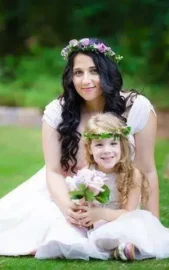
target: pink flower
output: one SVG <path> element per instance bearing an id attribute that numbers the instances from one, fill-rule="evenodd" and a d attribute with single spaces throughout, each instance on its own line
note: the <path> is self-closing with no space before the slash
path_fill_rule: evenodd
<path id="1" fill-rule="evenodd" d="M 72 39 L 74 40 L 69 41 L 69 44 L 73 46 L 74 47 L 78 45 L 79 43 L 76 39 Z"/>
<path id="2" fill-rule="evenodd" d="M 80 40 L 80 43 L 84 46 L 88 46 L 90 42 L 89 38 L 84 38 Z"/>
<path id="3" fill-rule="evenodd" d="M 104 173 L 96 170 L 92 170 L 85 168 L 81 169 L 83 170 L 78 171 L 77 176 L 76 174 L 73 178 L 69 176 L 65 178 L 69 191 L 79 190 L 79 185 L 82 184 L 84 185 L 92 191 L 96 197 L 96 195 L 105 190 L 102 187 L 104 186 L 106 179 L 107 181 L 106 174 Z"/>
<path id="4" fill-rule="evenodd" d="M 88 188 L 92 191 L 93 191 L 95 196 L 99 194 L 99 193 L 104 191 L 105 190 L 101 187 L 103 187 L 105 183 L 104 183 L 106 179 L 99 176 L 94 176 L 96 177 L 92 177 L 94 178 L 88 181 Z"/>
<path id="5" fill-rule="evenodd" d="M 88 168 L 84 168 L 79 171 L 78 172 L 76 176 L 76 181 L 78 182 L 82 182 L 82 180 L 84 184 L 85 182 L 87 186 L 89 180 L 92 179 L 93 175 L 94 175 L 92 170 L 86 169 Z"/>
<path id="6" fill-rule="evenodd" d="M 104 53 L 107 49 L 107 47 L 102 43 L 98 44 L 97 47 L 98 51 L 101 51 L 99 52 Z"/>

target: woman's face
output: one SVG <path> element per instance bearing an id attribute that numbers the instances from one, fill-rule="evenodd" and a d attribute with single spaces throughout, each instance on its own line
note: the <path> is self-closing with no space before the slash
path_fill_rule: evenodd
<path id="1" fill-rule="evenodd" d="M 93 101 L 99 99 L 102 95 L 102 91 L 100 77 L 94 63 L 92 58 L 84 54 L 80 53 L 75 56 L 74 60 L 73 73 L 73 83 L 76 90 L 81 97 L 86 101 Z"/>

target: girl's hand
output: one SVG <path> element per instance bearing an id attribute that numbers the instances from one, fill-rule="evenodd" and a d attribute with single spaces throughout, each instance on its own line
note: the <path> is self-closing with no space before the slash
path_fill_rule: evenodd
<path id="1" fill-rule="evenodd" d="M 79 224 L 84 227 L 89 227 L 95 223 L 96 222 L 102 219 L 104 219 L 104 208 L 94 207 L 82 206 L 78 206 L 78 208 L 82 211 L 77 215 L 79 215 L 79 219 L 80 223 Z"/>

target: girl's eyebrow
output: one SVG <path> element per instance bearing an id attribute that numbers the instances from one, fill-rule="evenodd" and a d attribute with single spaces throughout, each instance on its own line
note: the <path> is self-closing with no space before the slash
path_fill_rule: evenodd
<path id="1" fill-rule="evenodd" d="M 95 143 L 102 142 L 102 140 L 96 139 L 94 141 Z"/>

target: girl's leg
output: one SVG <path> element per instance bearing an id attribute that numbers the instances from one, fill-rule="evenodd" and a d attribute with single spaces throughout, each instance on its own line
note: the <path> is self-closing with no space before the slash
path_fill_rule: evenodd
<path id="1" fill-rule="evenodd" d="M 112 250 L 111 256 L 113 259 L 127 261 L 131 261 L 135 260 L 135 251 L 136 249 L 133 244 L 129 243 L 126 244 L 122 243 L 123 244 L 119 244 L 118 247 Z"/>
<path id="2" fill-rule="evenodd" d="M 140 252 L 140 250 L 132 244 L 130 243 L 122 243 L 118 245 L 118 247 L 112 250 L 111 256 L 113 259 L 127 261 L 140 260 L 154 258 L 153 256 L 144 252 L 145 253 Z"/>

